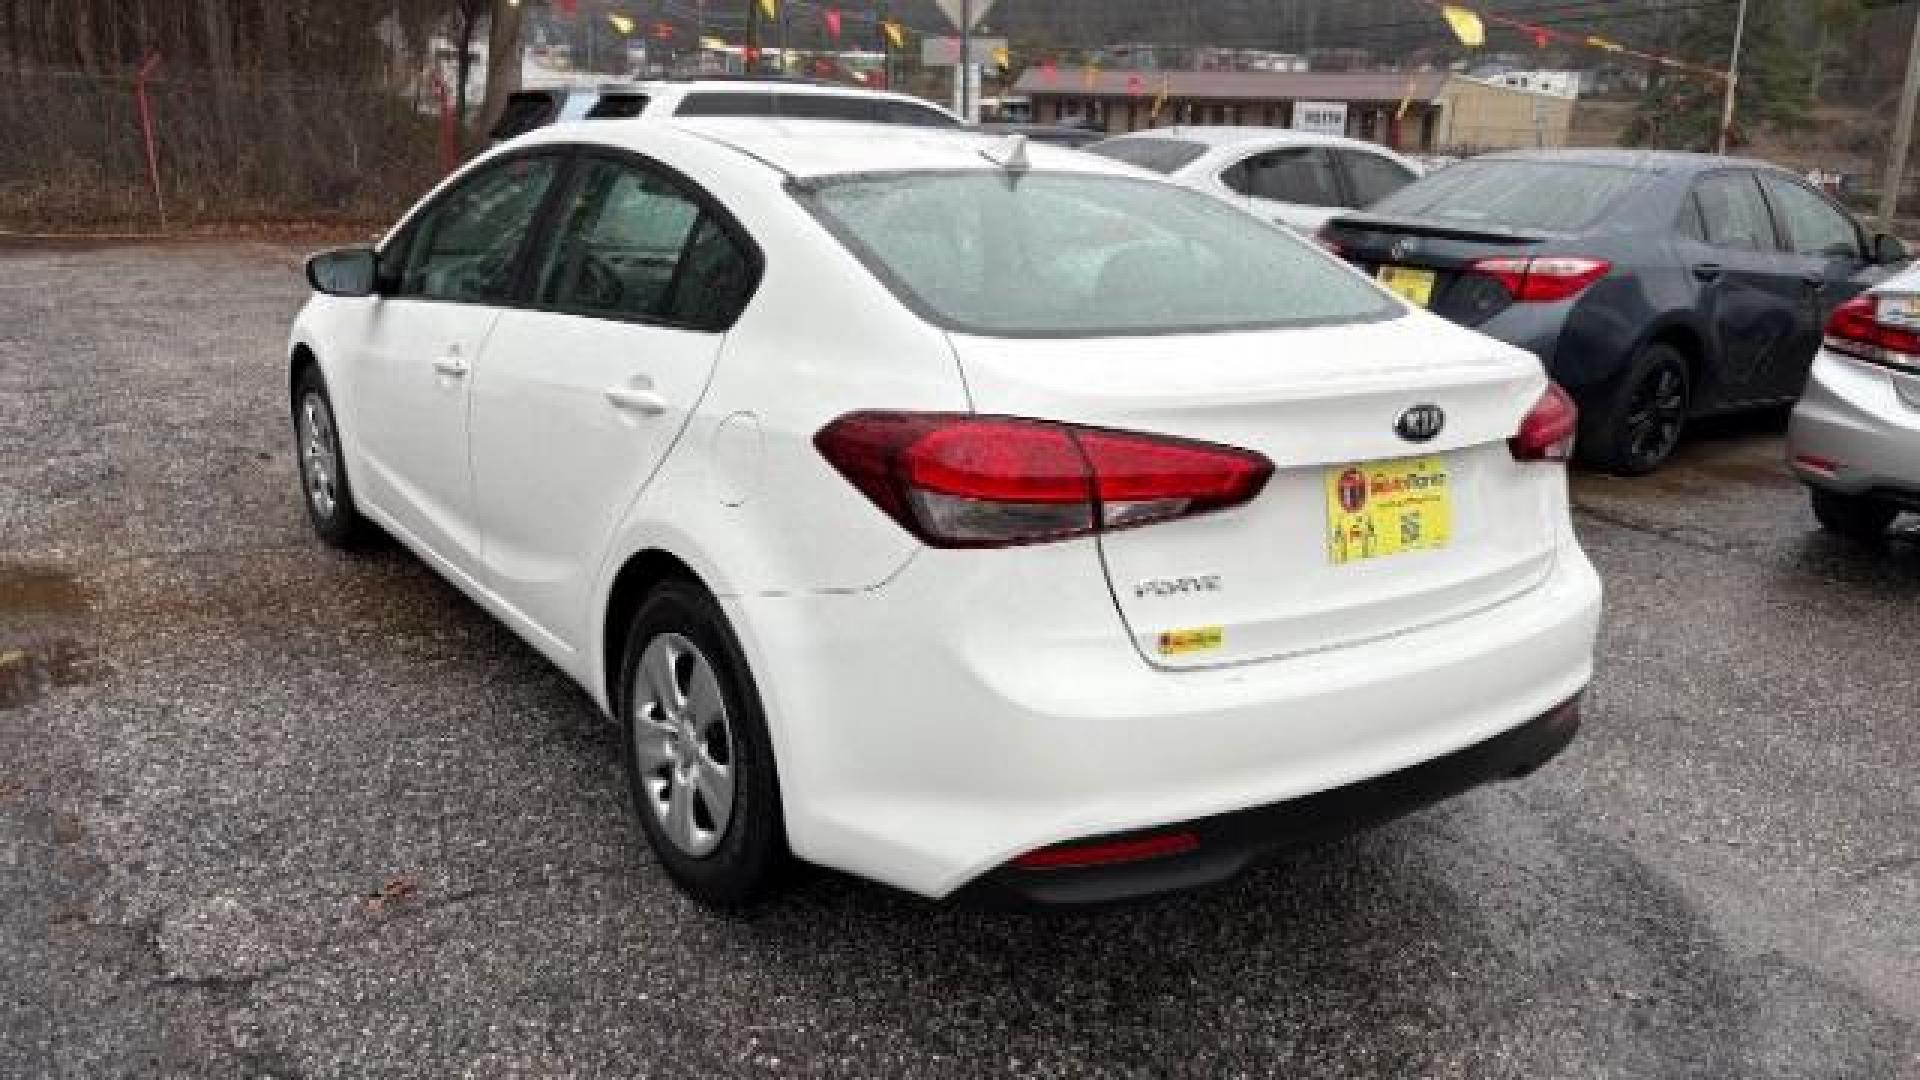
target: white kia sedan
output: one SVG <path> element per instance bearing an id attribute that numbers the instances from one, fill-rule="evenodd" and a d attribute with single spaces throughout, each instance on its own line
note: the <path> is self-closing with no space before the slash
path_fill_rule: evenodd
<path id="1" fill-rule="evenodd" d="M 1590 671 L 1601 590 L 1570 528 L 1565 469 L 1576 417 L 1532 356 L 1410 307 L 1292 233 L 1096 156 L 974 135 L 783 120 L 674 120 L 544 127 L 475 161 L 423 200 L 379 246 L 318 254 L 307 269 L 317 294 L 292 328 L 288 374 L 307 508 L 322 539 L 344 546 L 376 525 L 412 549 L 581 684 L 622 727 L 635 812 L 665 872 L 703 903 L 736 907 L 767 894 L 793 856 L 936 897 L 959 893 L 1051 904 L 1117 899 L 1224 879 L 1283 845 L 1383 820 L 1480 783 L 1528 774 L 1569 743 Z"/>

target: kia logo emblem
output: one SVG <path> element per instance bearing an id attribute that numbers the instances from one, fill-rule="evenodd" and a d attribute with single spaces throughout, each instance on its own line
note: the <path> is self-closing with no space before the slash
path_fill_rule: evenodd
<path id="1" fill-rule="evenodd" d="M 1418 404 L 1404 411 L 1395 423 L 1395 430 L 1399 436 L 1410 442 L 1421 443 L 1430 441 L 1440 434 L 1445 424 L 1445 414 L 1439 406 L 1432 404 Z"/>

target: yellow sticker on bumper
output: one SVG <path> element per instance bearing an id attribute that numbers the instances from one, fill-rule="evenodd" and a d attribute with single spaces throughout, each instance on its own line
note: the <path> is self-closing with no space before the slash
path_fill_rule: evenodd
<path id="1" fill-rule="evenodd" d="M 1224 638 L 1223 629 L 1220 625 L 1162 632 L 1158 638 L 1158 652 L 1165 657 L 1217 649 L 1222 646 Z"/>

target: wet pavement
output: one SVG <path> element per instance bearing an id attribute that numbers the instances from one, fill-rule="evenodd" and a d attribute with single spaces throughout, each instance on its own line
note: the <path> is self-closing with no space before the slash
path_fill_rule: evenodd
<path id="1" fill-rule="evenodd" d="M 1867 552 L 1817 534 L 1800 489 L 1781 471 L 1778 420 L 1714 425 L 1664 474 L 1640 481 L 1577 477 L 1578 524 L 1610 592 L 1587 730 L 1567 755 L 1530 780 L 1483 790 L 1367 835 L 1302 851 L 1232 886 L 1151 905 L 1068 916 L 1016 916 L 929 903 L 823 872 L 752 921 L 722 920 L 679 899 L 645 851 L 623 800 L 616 739 L 581 692 L 413 558 L 391 547 L 344 557 L 311 540 L 297 500 L 280 353 L 302 290 L 294 251 L 262 245 L 0 251 L 0 1076 L 1152 1075 L 1920 1077 L 1920 573 L 1920 536 Z"/>

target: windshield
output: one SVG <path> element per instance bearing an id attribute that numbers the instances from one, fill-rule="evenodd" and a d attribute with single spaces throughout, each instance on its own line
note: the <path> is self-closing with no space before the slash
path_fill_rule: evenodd
<path id="1" fill-rule="evenodd" d="M 1123 138 L 1105 141 L 1083 148 L 1088 152 L 1164 174 L 1170 174 L 1198 159 L 1208 148 L 1202 143 L 1165 138 Z"/>
<path id="2" fill-rule="evenodd" d="M 1454 165 L 1399 190 L 1373 206 L 1370 212 L 1384 215 L 1491 224 L 1512 228 L 1564 232 L 1581 231 L 1596 222 L 1622 194 L 1638 184 L 1645 174 L 1631 168 L 1581 163 L 1528 160 L 1477 160 Z"/>
<path id="3" fill-rule="evenodd" d="M 947 329 L 992 336 L 1056 337 L 1208 332 L 1312 323 L 1363 321 L 1393 316 L 1400 309 L 1368 282 L 1287 230 L 1271 226 L 1216 198 L 1154 181 L 1103 175 L 972 170 L 846 176 L 794 183 L 796 194 L 905 304 Z"/>

